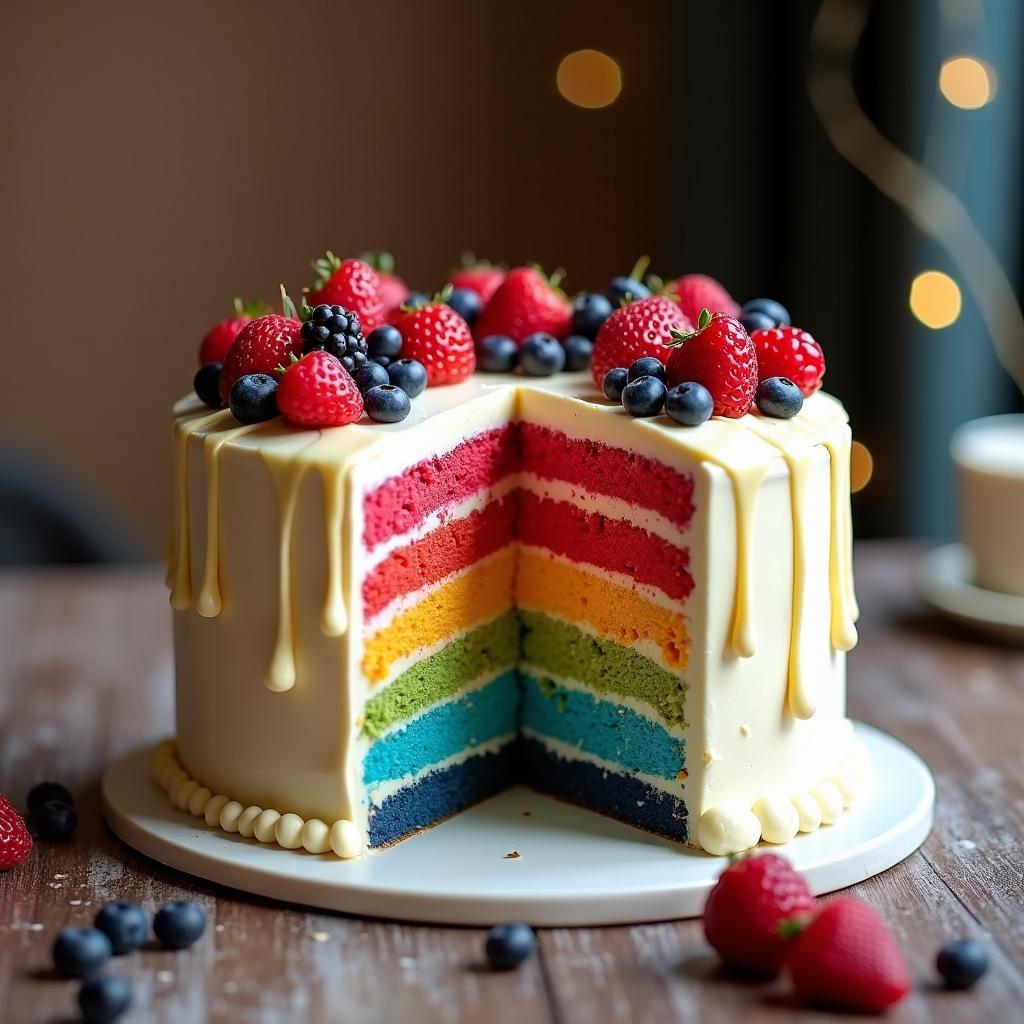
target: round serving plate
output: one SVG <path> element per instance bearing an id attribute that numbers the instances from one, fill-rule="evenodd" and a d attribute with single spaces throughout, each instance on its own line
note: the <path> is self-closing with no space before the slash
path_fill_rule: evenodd
<path id="1" fill-rule="evenodd" d="M 103 780 L 103 809 L 113 831 L 137 851 L 177 870 L 260 896 L 359 915 L 454 925 L 487 925 L 516 919 L 538 926 L 598 926 L 699 916 L 707 893 L 727 862 L 517 786 L 391 848 L 349 861 L 268 846 L 225 833 L 172 806 L 149 777 L 150 746 L 123 757 L 110 766 Z M 870 752 L 876 786 L 835 824 L 773 848 L 791 859 L 817 895 L 842 888 L 885 870 L 911 854 L 928 836 L 933 819 L 934 783 L 928 768 L 913 751 L 880 730 L 858 723 L 855 730 Z"/>

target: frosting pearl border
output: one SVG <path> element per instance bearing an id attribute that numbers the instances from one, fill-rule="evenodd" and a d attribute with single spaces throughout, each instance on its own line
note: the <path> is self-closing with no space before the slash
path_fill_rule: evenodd
<path id="1" fill-rule="evenodd" d="M 362 853 L 362 836 L 354 821 L 342 818 L 330 824 L 316 818 L 306 820 L 292 812 L 281 813 L 271 808 L 265 809 L 255 805 L 246 806 L 224 794 L 217 794 L 190 777 L 177 759 L 174 740 L 164 740 L 155 747 L 151 759 L 151 775 L 156 784 L 167 794 L 171 806 L 205 820 L 207 825 L 263 843 L 274 843 L 288 850 L 304 850 L 314 854 L 332 853 L 340 859 L 351 859 Z"/>

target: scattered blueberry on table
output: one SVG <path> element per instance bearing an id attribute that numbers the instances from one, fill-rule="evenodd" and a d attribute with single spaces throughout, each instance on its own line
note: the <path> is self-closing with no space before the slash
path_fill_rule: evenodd
<path id="1" fill-rule="evenodd" d="M 70 927 L 60 930 L 52 948 L 52 957 L 55 968 L 59 974 L 68 977 L 85 977 L 94 973 L 109 960 L 113 952 L 110 940 L 103 932 L 96 928 L 74 928 Z"/>
<path id="2" fill-rule="evenodd" d="M 536 941 L 534 932 L 528 925 L 521 923 L 512 923 L 493 927 L 488 933 L 485 942 L 485 952 L 488 962 L 494 970 L 511 970 L 527 960 L 534 952 Z"/>
<path id="3" fill-rule="evenodd" d="M 104 905 L 96 915 L 94 922 L 95 927 L 106 935 L 110 941 L 114 955 L 123 955 L 141 948 L 149 934 L 149 921 L 145 912 L 136 904 L 126 901 L 114 901 Z"/>
<path id="4" fill-rule="evenodd" d="M 56 782 L 44 781 L 34 786 L 29 792 L 26 799 L 26 805 L 30 813 L 33 813 L 46 802 L 54 800 L 73 806 L 74 800 L 72 794 L 64 785 Z"/>
<path id="5" fill-rule="evenodd" d="M 159 941 L 169 949 L 185 949 L 200 938 L 205 929 L 206 917 L 202 909 L 193 901 L 175 900 L 163 905 L 155 914 L 153 920 L 153 931 Z"/>
<path id="6" fill-rule="evenodd" d="M 963 989 L 970 988 L 985 975 L 989 966 L 988 950 L 981 942 L 971 939 L 960 939 L 946 944 L 940 950 L 936 959 L 936 968 L 948 989 Z"/>
<path id="7" fill-rule="evenodd" d="M 107 1024 L 123 1014 L 132 1003 L 132 990 L 130 984 L 124 979 L 115 975 L 103 975 L 85 980 L 78 993 L 78 1003 L 85 1021 L 89 1024 Z"/>
<path id="8" fill-rule="evenodd" d="M 32 812 L 31 821 L 37 835 L 42 841 L 63 842 L 72 838 L 78 823 L 77 813 L 73 806 L 60 800 L 47 800 Z"/>

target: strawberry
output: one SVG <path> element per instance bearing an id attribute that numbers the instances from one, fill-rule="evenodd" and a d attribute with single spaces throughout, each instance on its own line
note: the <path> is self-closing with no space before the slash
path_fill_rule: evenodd
<path id="1" fill-rule="evenodd" d="M 825 361 L 822 349 L 809 333 L 795 327 L 779 327 L 754 331 L 751 336 L 757 355 L 759 381 L 776 376 L 786 377 L 796 383 L 806 399 L 820 389 L 825 371 Z"/>
<path id="2" fill-rule="evenodd" d="M 474 329 L 474 336 L 479 339 L 496 334 L 510 336 L 518 343 L 532 333 L 543 332 L 561 339 L 569 332 L 571 321 L 571 304 L 558 285 L 561 276 L 557 274 L 548 279 L 537 267 L 518 267 L 508 272 L 486 305 Z"/>
<path id="3" fill-rule="evenodd" d="M 240 298 L 234 298 L 234 307 L 235 315 L 216 324 L 207 333 L 202 340 L 199 352 L 199 365 L 203 366 L 213 362 L 222 363 L 228 351 L 241 329 L 254 318 L 270 312 L 270 307 L 261 302 L 243 303 Z"/>
<path id="4" fill-rule="evenodd" d="M 0 870 L 9 869 L 23 862 L 27 857 L 32 848 L 32 839 L 21 816 L 2 793 L 0 793 Z"/>
<path id="5" fill-rule="evenodd" d="M 311 264 L 317 275 L 317 283 L 308 296 L 308 304 L 313 307 L 320 304 L 338 304 L 359 316 L 364 336 L 385 323 L 385 306 L 380 295 L 381 281 L 377 272 L 363 260 L 350 258 L 343 261 L 329 251 Z"/>
<path id="6" fill-rule="evenodd" d="M 714 398 L 714 415 L 735 418 L 745 415 L 750 409 L 758 382 L 758 369 L 755 349 L 747 333 L 739 321 L 729 316 L 704 309 L 700 314 L 696 331 L 690 332 L 673 329 L 672 352 L 667 365 L 669 387 L 685 382 L 694 381 L 703 385 Z"/>
<path id="7" fill-rule="evenodd" d="M 668 283 L 665 290 L 676 296 L 677 303 L 691 321 L 696 323 L 701 311 L 706 307 L 713 313 L 723 313 L 731 317 L 739 317 L 740 307 L 719 282 L 710 276 L 699 274 L 688 274 Z"/>
<path id="8" fill-rule="evenodd" d="M 237 379 L 251 373 L 260 373 L 272 375 L 277 366 L 287 364 L 291 354 L 298 354 L 302 352 L 301 322 L 296 318 L 279 314 L 269 314 L 252 320 L 244 326 L 225 356 L 219 382 L 219 389 L 222 405 L 226 405 L 231 388 Z"/>
<path id="9" fill-rule="evenodd" d="M 745 857 L 731 864 L 720 876 L 708 896 L 704 910 L 704 930 L 707 940 L 728 966 L 766 975 L 775 974 L 781 967 L 790 942 L 787 933 L 789 922 L 809 920 L 815 908 L 814 899 L 805 881 L 783 857 L 770 853 Z"/>
<path id="10" fill-rule="evenodd" d="M 467 253 L 463 255 L 463 267 L 452 272 L 450 282 L 454 288 L 467 288 L 477 293 L 486 305 L 505 278 L 506 273 L 503 267 L 491 265 L 488 261 L 475 259 L 472 254 Z"/>
<path id="11" fill-rule="evenodd" d="M 373 251 L 363 253 L 360 258 L 377 272 L 379 279 L 378 295 L 386 312 L 401 305 L 409 293 L 409 289 L 404 280 L 394 272 L 395 262 L 391 253 L 384 251 Z"/>
<path id="12" fill-rule="evenodd" d="M 844 898 L 829 903 L 795 939 L 786 958 L 786 964 L 798 996 L 806 1003 L 862 1013 L 881 1013 L 904 997 L 910 989 L 910 976 L 902 951 L 880 917 L 869 906 L 853 898 Z"/>
<path id="13" fill-rule="evenodd" d="M 665 363 L 671 353 L 666 347 L 672 327 L 689 332 L 693 326 L 676 304 L 664 296 L 651 296 L 615 309 L 602 325 L 596 336 L 591 365 L 594 380 L 598 388 L 602 388 L 605 375 L 612 369 L 618 367 L 628 368 L 636 359 L 652 355 Z"/>
<path id="14" fill-rule="evenodd" d="M 444 302 L 447 289 L 429 304 L 407 312 L 396 325 L 403 338 L 401 357 L 417 360 L 426 368 L 429 387 L 461 382 L 473 373 L 476 363 L 473 336 L 465 320 Z"/>
<path id="15" fill-rule="evenodd" d="M 313 428 L 324 428 L 346 425 L 359 419 L 363 412 L 363 399 L 354 380 L 336 357 L 323 350 L 314 350 L 301 358 L 292 360 L 281 376 L 277 394 L 277 402 L 280 413 L 292 424 Z"/>

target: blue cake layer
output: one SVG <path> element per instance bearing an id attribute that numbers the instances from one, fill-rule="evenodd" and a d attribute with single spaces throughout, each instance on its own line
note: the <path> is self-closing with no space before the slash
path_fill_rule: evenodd
<path id="1" fill-rule="evenodd" d="M 562 759 L 532 737 L 522 737 L 519 742 L 521 754 L 521 780 L 536 789 L 603 813 L 627 823 L 684 843 L 688 837 L 687 815 L 684 801 L 634 778 L 603 769 L 589 762 Z"/>
<path id="2" fill-rule="evenodd" d="M 659 724 L 620 704 L 597 698 L 588 692 L 568 689 L 545 679 L 524 675 L 521 723 L 524 728 L 553 738 L 630 771 L 672 780 L 676 779 L 685 763 L 685 743 L 681 738 L 673 737 Z"/>

